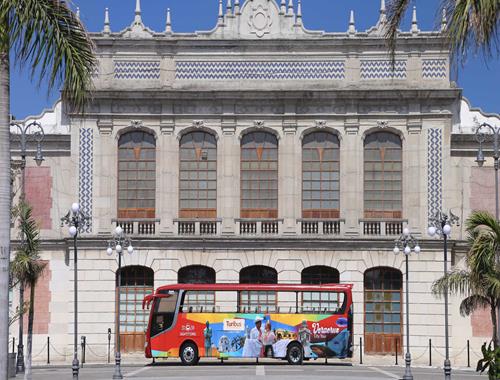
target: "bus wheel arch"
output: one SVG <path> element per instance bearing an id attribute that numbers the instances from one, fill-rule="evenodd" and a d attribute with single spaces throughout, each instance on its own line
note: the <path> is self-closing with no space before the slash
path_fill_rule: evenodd
<path id="1" fill-rule="evenodd" d="M 294 365 L 300 365 L 303 363 L 304 357 L 304 350 L 302 345 L 298 340 L 297 342 L 296 340 L 291 342 L 287 345 L 286 358 L 289 364 Z"/>
<path id="2" fill-rule="evenodd" d="M 181 345 L 179 351 L 179 356 L 184 366 L 185 365 L 192 366 L 197 364 L 200 358 L 199 356 L 199 352 L 197 344 L 191 340 L 185 340 Z"/>

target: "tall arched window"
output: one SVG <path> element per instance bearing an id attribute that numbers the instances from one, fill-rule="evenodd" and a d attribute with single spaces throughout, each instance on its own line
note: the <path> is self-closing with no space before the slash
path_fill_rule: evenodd
<path id="1" fill-rule="evenodd" d="M 239 309 L 244 311 L 255 312 L 275 312 L 277 309 L 277 295 L 275 291 L 241 291 L 239 298 Z M 278 273 L 274 268 L 258 265 L 243 268 L 240 272 L 240 284 L 278 284 Z"/>
<path id="2" fill-rule="evenodd" d="M 258 131 L 249 133 L 243 136 L 241 144 L 241 218 L 278 218 L 278 141 L 276 136 L 270 133 Z"/>
<path id="3" fill-rule="evenodd" d="M 216 138 L 212 135 L 203 131 L 195 131 L 183 135 L 180 141 L 180 169 L 179 203 L 180 210 L 178 215 L 182 218 L 215 218 L 217 214 L 217 145 Z"/>
<path id="4" fill-rule="evenodd" d="M 143 349 L 144 345 L 144 332 L 147 325 L 149 312 L 142 309 L 142 302 L 145 296 L 152 293 L 154 289 L 154 273 L 151 268 L 140 266 L 129 266 L 121 268 L 119 301 L 120 315 L 120 333 L 122 348 L 123 352 L 139 351 Z M 116 283 L 118 286 L 118 271 L 116 277 Z"/>
<path id="5" fill-rule="evenodd" d="M 320 284 L 339 283 L 340 279 L 340 275 L 338 270 L 334 268 L 327 266 L 312 266 L 302 270 L 301 277 L 301 284 Z"/>
<path id="6" fill-rule="evenodd" d="M 399 136 L 389 132 L 375 132 L 366 137 L 364 145 L 364 209 L 366 218 L 402 218 L 402 142 Z"/>
<path id="7" fill-rule="evenodd" d="M 193 265 L 189 266 L 183 267 L 178 271 L 178 284 L 215 284 L 216 280 L 216 273 L 214 269 L 206 266 L 198 265 Z M 185 293 L 183 301 L 182 300 L 183 309 L 187 311 L 204 311 L 212 310 L 215 305 L 215 292 L 210 290 L 199 290 L 194 291 L 189 291 Z"/>
<path id="8" fill-rule="evenodd" d="M 155 218 L 155 213 L 156 170 L 156 152 L 155 139 L 153 135 L 143 131 L 134 131 L 123 134 L 120 138 L 118 144 L 118 218 Z"/>
<path id="9" fill-rule="evenodd" d="M 302 213 L 303 218 L 339 218 L 340 200 L 340 183 L 339 179 L 340 175 L 339 139 L 335 134 L 327 132 L 314 132 L 305 136 L 303 140 L 302 155 Z"/>
<path id="10" fill-rule="evenodd" d="M 402 340 L 402 311 L 401 307 L 402 293 L 402 273 L 397 269 L 382 267 L 366 270 L 364 277 L 365 319 L 365 351 L 368 353 L 387 354 L 395 352 L 396 344 L 401 348 Z"/>

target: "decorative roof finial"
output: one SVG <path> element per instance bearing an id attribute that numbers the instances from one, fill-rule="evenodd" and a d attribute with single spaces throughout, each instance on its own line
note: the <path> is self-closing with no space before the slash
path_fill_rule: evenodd
<path id="1" fill-rule="evenodd" d="M 235 15 L 239 15 L 241 14 L 240 11 L 240 2 L 239 0 L 235 0 L 234 7 L 234 13 Z"/>
<path id="2" fill-rule="evenodd" d="M 350 12 L 349 26 L 348 29 L 348 33 L 351 34 L 355 34 L 356 32 L 355 25 L 355 21 L 354 12 L 352 9 Z"/>
<path id="3" fill-rule="evenodd" d="M 281 0 L 280 9 L 280 13 L 281 15 L 285 15 L 286 13 L 286 0 Z"/>
<path id="4" fill-rule="evenodd" d="M 166 30 L 164 31 L 168 34 L 170 34 L 172 33 L 171 16 L 170 8 L 167 8 L 166 23 Z"/>
<path id="5" fill-rule="evenodd" d="M 223 8 L 222 0 L 219 0 L 219 9 L 218 13 L 219 25 L 220 25 L 224 23 L 224 19 Z"/>
<path id="6" fill-rule="evenodd" d="M 380 12 L 379 23 L 380 24 L 385 25 L 387 20 L 386 13 L 386 7 L 385 0 L 381 0 Z"/>
<path id="7" fill-rule="evenodd" d="M 80 19 L 80 9 L 78 6 L 76 9 L 76 17 L 79 21 Z"/>
<path id="8" fill-rule="evenodd" d="M 107 8 L 105 8 L 105 16 L 103 33 L 107 35 L 108 35 L 111 33 L 110 22 L 109 13 L 109 9 Z"/>
<path id="9" fill-rule="evenodd" d="M 226 11 L 226 12 L 228 15 L 232 15 L 232 0 L 227 0 Z"/>
<path id="10" fill-rule="evenodd" d="M 298 0 L 297 10 L 296 23 L 298 25 L 302 25 L 302 8 L 301 1 L 303 0 Z"/>
<path id="11" fill-rule="evenodd" d="M 447 15 L 446 10 L 447 9 L 443 8 L 442 13 L 441 30 L 442 32 L 446 30 L 447 28 Z"/>
<path id="12" fill-rule="evenodd" d="M 141 4 L 140 0 L 136 0 L 135 17 L 134 23 L 138 24 L 142 24 L 141 9 Z"/>
<path id="13" fill-rule="evenodd" d="M 289 0 L 288 7 L 288 14 L 289 16 L 293 16 L 294 14 L 294 7 L 293 0 Z"/>
<path id="14" fill-rule="evenodd" d="M 415 34 L 419 32 L 418 25 L 417 17 L 417 13 L 416 6 L 413 7 L 412 19 L 411 32 Z"/>

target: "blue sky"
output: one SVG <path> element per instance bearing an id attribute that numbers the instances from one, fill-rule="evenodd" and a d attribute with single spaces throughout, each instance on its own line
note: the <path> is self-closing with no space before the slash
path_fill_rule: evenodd
<path id="1" fill-rule="evenodd" d="M 171 7 L 173 28 L 174 32 L 187 32 L 212 29 L 217 22 L 218 0 L 142 0 L 143 21 L 151 30 L 164 31 L 166 9 Z M 380 0 L 302 0 L 304 25 L 309 29 L 339 32 L 347 30 L 349 12 L 352 8 L 355 12 L 357 30 L 365 30 L 377 23 Z M 482 108 L 485 112 L 499 112 L 500 88 L 500 60 L 496 57 L 487 61 L 481 56 L 470 55 L 467 62 L 454 75 L 458 85 L 464 89 L 463 93 L 471 102 L 473 106 Z M 36 83 L 31 81 L 27 71 L 13 66 L 11 73 L 12 77 L 11 90 L 11 112 L 18 119 L 34 114 L 38 114 L 45 108 L 51 107 L 60 94 L 57 90 L 48 94 L 43 82 L 39 89 Z M 101 31 L 103 27 L 104 11 L 105 7 L 110 8 L 111 27 L 113 31 L 119 31 L 130 25 L 134 16 L 135 0 L 73 0 L 73 5 L 80 7 L 82 19 L 88 30 L 94 32 Z M 417 6 L 420 30 L 435 30 L 439 17 L 438 0 L 414 0 L 413 4 Z M 409 13 L 402 30 L 409 30 Z"/>

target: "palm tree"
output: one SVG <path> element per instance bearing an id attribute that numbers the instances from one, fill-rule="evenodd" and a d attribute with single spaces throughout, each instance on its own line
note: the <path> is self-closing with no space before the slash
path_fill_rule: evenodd
<path id="1" fill-rule="evenodd" d="M 12 51 L 18 65 L 30 67 L 32 76 L 40 73 L 39 80 L 48 79 L 50 89 L 62 84 L 62 91 L 66 101 L 77 111 L 82 111 L 91 87 L 91 78 L 96 62 L 93 53 L 93 43 L 78 18 L 71 10 L 64 0 L 1 0 L 0 5 L 0 311 L 0 348 L 0 372 L 0 378 L 7 378 L 7 361 L 8 327 L 8 282 L 10 247 L 10 206 L 11 202 L 10 179 L 10 140 L 9 136 L 10 114 L 10 92 L 9 55 Z"/>
<path id="2" fill-rule="evenodd" d="M 441 0 L 441 8 L 444 12 L 448 21 L 446 30 L 444 31 L 450 45 L 452 51 L 457 58 L 465 59 L 470 50 L 476 51 L 481 50 L 489 55 L 495 51 L 498 53 L 499 49 L 498 40 L 498 31 L 500 11 L 500 2 L 497 0 Z M 389 0 L 388 7 L 388 27 L 386 35 L 388 39 L 390 49 L 393 54 L 395 50 L 397 31 L 411 2 L 410 0 Z"/>
<path id="3" fill-rule="evenodd" d="M 28 308 L 28 323 L 27 346 L 25 361 L 25 379 L 31 380 L 32 376 L 31 368 L 32 356 L 32 343 L 34 316 L 34 311 L 35 291 L 37 282 L 45 269 L 46 263 L 40 260 L 39 254 L 40 240 L 39 242 L 40 234 L 36 223 L 32 216 L 32 207 L 22 201 L 18 208 L 19 228 L 24 237 L 23 241 L 16 255 L 11 268 L 12 274 L 20 283 L 24 284 L 25 289 L 30 288 L 30 294 Z"/>
<path id="4" fill-rule="evenodd" d="M 497 307 L 499 306 L 500 294 L 500 223 L 490 213 L 483 211 L 474 211 L 466 221 L 466 227 L 470 249 L 466 256 L 466 269 L 455 269 L 435 282 L 432 289 L 434 294 L 439 295 L 443 294 L 447 285 L 451 293 L 458 294 L 465 297 L 460 304 L 460 312 L 462 316 L 468 316 L 477 310 L 486 308 L 490 309 L 492 325 L 492 341 L 495 349 L 500 347 L 497 332 Z"/>

